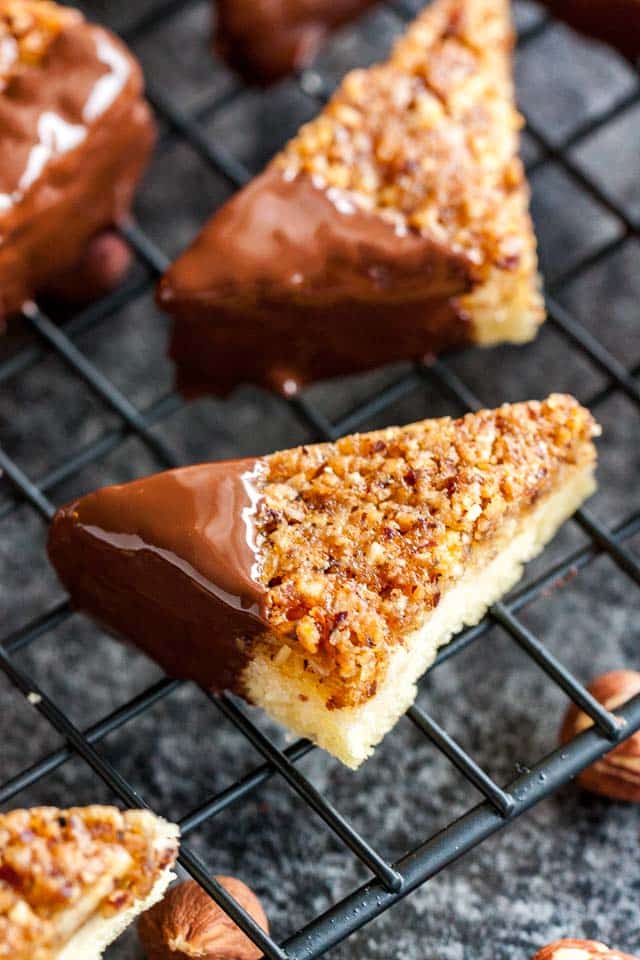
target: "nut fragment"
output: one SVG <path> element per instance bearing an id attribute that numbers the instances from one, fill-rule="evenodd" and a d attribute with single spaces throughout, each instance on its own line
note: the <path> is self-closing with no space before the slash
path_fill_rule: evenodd
<path id="1" fill-rule="evenodd" d="M 178 960 L 182 957 L 203 960 L 258 960 L 263 953 L 238 927 L 195 881 L 189 880 L 172 887 L 163 900 L 142 916 L 138 924 L 138 933 L 148 960 Z M 256 895 L 241 881 L 233 877 L 217 876 L 217 880 L 267 933 L 268 920 Z"/>
<path id="2" fill-rule="evenodd" d="M 577 779 L 581 786 L 588 790 L 614 799 L 640 803 L 640 731 L 620 744 L 580 774 Z M 640 672 L 627 670 L 616 670 L 600 676 L 587 688 L 606 709 L 613 710 L 640 692 Z M 560 734 L 560 739 L 563 744 L 592 725 L 591 719 L 574 704 L 567 712 Z"/>
<path id="3" fill-rule="evenodd" d="M 540 949 L 534 956 L 532 960 L 638 960 L 631 955 L 611 949 L 601 942 L 588 940 L 568 939 L 562 939 Z"/>

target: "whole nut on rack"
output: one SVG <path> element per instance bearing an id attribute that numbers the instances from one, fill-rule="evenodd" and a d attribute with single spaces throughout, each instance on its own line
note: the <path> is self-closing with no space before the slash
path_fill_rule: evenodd
<path id="1" fill-rule="evenodd" d="M 640 803 L 640 731 L 620 744 L 581 773 L 577 779 L 579 784 L 586 789 L 613 799 Z M 616 670 L 598 677 L 588 688 L 594 697 L 607 709 L 613 710 L 640 692 L 640 672 L 628 670 Z M 591 719 L 574 704 L 567 711 L 560 733 L 560 739 L 563 744 L 593 724 Z"/>
<path id="2" fill-rule="evenodd" d="M 47 287 L 46 293 L 55 299 L 78 305 L 88 304 L 104 296 L 119 285 L 131 267 L 133 260 L 133 254 L 127 242 L 114 229 L 106 229 L 91 239 L 80 261 L 71 269 L 52 280 Z"/>
<path id="3" fill-rule="evenodd" d="M 611 949 L 601 942 L 575 939 L 562 939 L 544 947 L 535 954 L 532 960 L 637 960 L 637 958 L 619 951 Z"/>
<path id="4" fill-rule="evenodd" d="M 179 960 L 183 958 L 198 958 L 202 960 L 258 960 L 263 953 L 205 892 L 194 880 L 187 880 L 171 888 L 163 900 L 143 915 L 138 923 L 138 935 L 149 960 Z M 266 933 L 269 929 L 267 917 L 257 896 L 241 881 L 233 877 L 217 876 L 217 880 L 234 899 L 246 910 Z"/>

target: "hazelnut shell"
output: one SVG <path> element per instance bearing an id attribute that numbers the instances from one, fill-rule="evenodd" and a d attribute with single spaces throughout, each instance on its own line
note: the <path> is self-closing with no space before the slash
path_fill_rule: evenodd
<path id="1" fill-rule="evenodd" d="M 133 255 L 127 242 L 115 230 L 107 229 L 96 235 L 89 241 L 79 262 L 66 272 L 59 275 L 49 283 L 45 292 L 47 296 L 57 300 L 76 305 L 85 305 L 100 299 L 120 284 L 131 267 L 133 260 Z"/>
<path id="2" fill-rule="evenodd" d="M 148 960 L 179 960 L 183 958 L 197 958 L 201 960 L 259 960 L 263 953 L 221 909 L 195 881 L 188 880 L 171 888 L 163 900 L 144 914 L 138 922 L 138 934 Z M 217 876 L 217 880 L 267 933 L 269 928 L 267 919 L 259 899 L 243 882 L 233 877 Z"/>
<path id="3" fill-rule="evenodd" d="M 619 951 L 611 949 L 601 942 L 588 940 L 570 939 L 563 939 L 547 945 L 539 950 L 532 960 L 637 960 L 637 958 Z"/>
<path id="4" fill-rule="evenodd" d="M 632 802 L 640 802 L 640 732 L 637 732 L 582 772 L 576 780 L 585 789 L 613 799 Z M 628 670 L 618 670 L 604 674 L 592 682 L 588 689 L 601 704 L 612 711 L 640 692 L 640 672 Z M 592 725 L 591 719 L 573 703 L 567 712 L 560 733 L 560 740 L 563 744 Z"/>

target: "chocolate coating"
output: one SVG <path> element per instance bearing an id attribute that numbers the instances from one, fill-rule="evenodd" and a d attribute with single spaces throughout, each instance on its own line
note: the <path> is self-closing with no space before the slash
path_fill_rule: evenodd
<path id="1" fill-rule="evenodd" d="M 640 0 L 543 0 L 554 15 L 566 20 L 569 24 L 582 31 L 615 46 L 629 59 L 636 60 L 640 55 Z"/>
<path id="2" fill-rule="evenodd" d="M 133 193 L 149 157 L 155 135 L 150 111 L 142 96 L 142 78 L 140 68 L 121 42 L 108 32 L 83 22 L 64 30 L 52 42 L 39 66 L 29 68 L 11 77 L 0 96 L 0 318 L 19 312 L 25 303 L 80 260 L 90 239 L 105 227 L 123 219 L 129 211 Z"/>
<path id="3" fill-rule="evenodd" d="M 48 554 L 75 606 L 93 616 L 118 634 L 134 642 L 171 675 L 195 680 L 213 690 L 236 689 L 251 638 L 265 629 L 263 605 L 266 592 L 260 582 L 252 520 L 259 497 L 256 485 L 261 461 L 244 459 L 181 468 L 124 485 L 103 488 L 59 510 L 51 526 Z"/>
<path id="4" fill-rule="evenodd" d="M 285 392 L 308 381 L 353 372 L 465 343 L 469 338 L 469 323 L 452 304 L 452 298 L 470 289 L 473 271 L 463 255 L 455 255 L 416 232 L 398 233 L 391 223 L 333 199 L 304 173 L 289 180 L 274 163 L 218 211 L 193 244 L 166 273 L 158 290 L 159 303 L 176 319 L 170 351 L 178 367 L 178 384 L 187 395 L 207 391 L 224 394 L 241 382 L 251 381 Z"/>
<path id="5" fill-rule="evenodd" d="M 376 0 L 219 0 L 216 4 L 217 24 L 214 40 L 214 47 L 227 62 L 247 79 L 266 84 L 273 82 L 296 69 L 301 69 L 312 61 L 330 31 L 356 17 Z"/>

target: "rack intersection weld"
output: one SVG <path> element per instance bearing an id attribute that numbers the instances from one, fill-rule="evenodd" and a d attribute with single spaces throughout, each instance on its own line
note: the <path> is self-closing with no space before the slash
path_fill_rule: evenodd
<path id="1" fill-rule="evenodd" d="M 519 619 L 517 613 L 569 573 L 580 571 L 604 552 L 633 583 L 640 584 L 640 563 L 625 543 L 640 532 L 640 507 L 610 530 L 583 509 L 574 518 L 588 538 L 587 543 L 512 593 L 508 602 L 497 603 L 479 625 L 464 630 L 438 655 L 434 669 L 479 639 L 496 623 L 593 719 L 594 725 L 506 785 L 497 784 L 449 734 L 418 704 L 408 710 L 408 718 L 480 793 L 483 801 L 394 863 L 388 863 L 313 786 L 296 765 L 314 747 L 301 739 L 281 751 L 259 730 L 231 697 L 205 695 L 263 757 L 258 766 L 181 817 L 183 837 L 231 806 L 241 802 L 273 776 L 282 777 L 367 868 L 372 878 L 280 945 L 264 932 L 212 877 L 209 868 L 184 844 L 180 863 L 237 922 L 272 960 L 317 958 L 564 783 L 626 736 L 640 728 L 640 695 L 617 710 L 615 717 L 599 705 L 582 685 Z M 147 293 L 169 260 L 137 222 L 121 228 L 145 271 L 145 277 L 131 281 L 59 326 L 36 307 L 24 316 L 38 336 L 38 343 L 23 348 L 0 365 L 0 387 L 54 352 L 118 417 L 118 424 L 34 481 L 0 448 L 0 465 L 14 497 L 0 509 L 0 523 L 25 502 L 47 522 L 56 508 L 47 494 L 88 464 L 98 462 L 131 435 L 140 438 L 161 468 L 178 465 L 172 449 L 154 429 L 180 408 L 182 401 L 175 393 L 162 397 L 141 411 L 80 351 L 74 339 L 108 322 L 120 309 Z M 0 802 L 6 804 L 22 790 L 43 780 L 78 754 L 126 805 L 144 805 L 145 801 L 97 749 L 102 740 L 180 689 L 184 682 L 163 678 L 82 732 L 15 662 L 13 655 L 65 622 L 72 614 L 66 601 L 0 640 L 0 669 L 23 694 L 38 692 L 33 705 L 62 736 L 66 744 L 0 785 Z M 568 177 L 618 220 L 620 235 L 592 251 L 550 285 L 549 322 L 608 379 L 606 385 L 585 402 L 595 408 L 615 393 L 624 394 L 640 413 L 639 367 L 629 370 L 555 298 L 563 286 L 640 235 L 640 224 L 575 163 L 568 151 L 640 102 L 640 78 L 633 91 L 577 128 L 559 147 L 528 119 L 527 130 L 542 152 L 529 167 L 531 173 L 551 161 L 560 165 Z M 472 391 L 441 358 L 428 365 L 421 363 L 332 423 L 302 395 L 284 402 L 319 440 L 332 440 L 355 429 L 399 399 L 434 385 L 463 411 L 481 406 Z M 238 83 L 191 114 L 184 112 L 161 87 L 149 84 L 149 98 L 167 126 L 158 149 L 176 140 L 184 141 L 216 172 L 236 189 L 248 180 L 251 171 L 209 137 L 204 124 L 246 90 Z M 142 15 L 123 32 L 124 40 L 137 41 L 197 0 L 162 0 L 157 9 Z M 320 103 L 330 92 L 311 69 L 298 77 L 301 92 Z M 522 34 L 520 44 L 532 43 L 548 29 L 552 21 L 546 16 Z M 412 12 L 405 0 L 387 0 L 388 9 L 406 21 Z"/>

